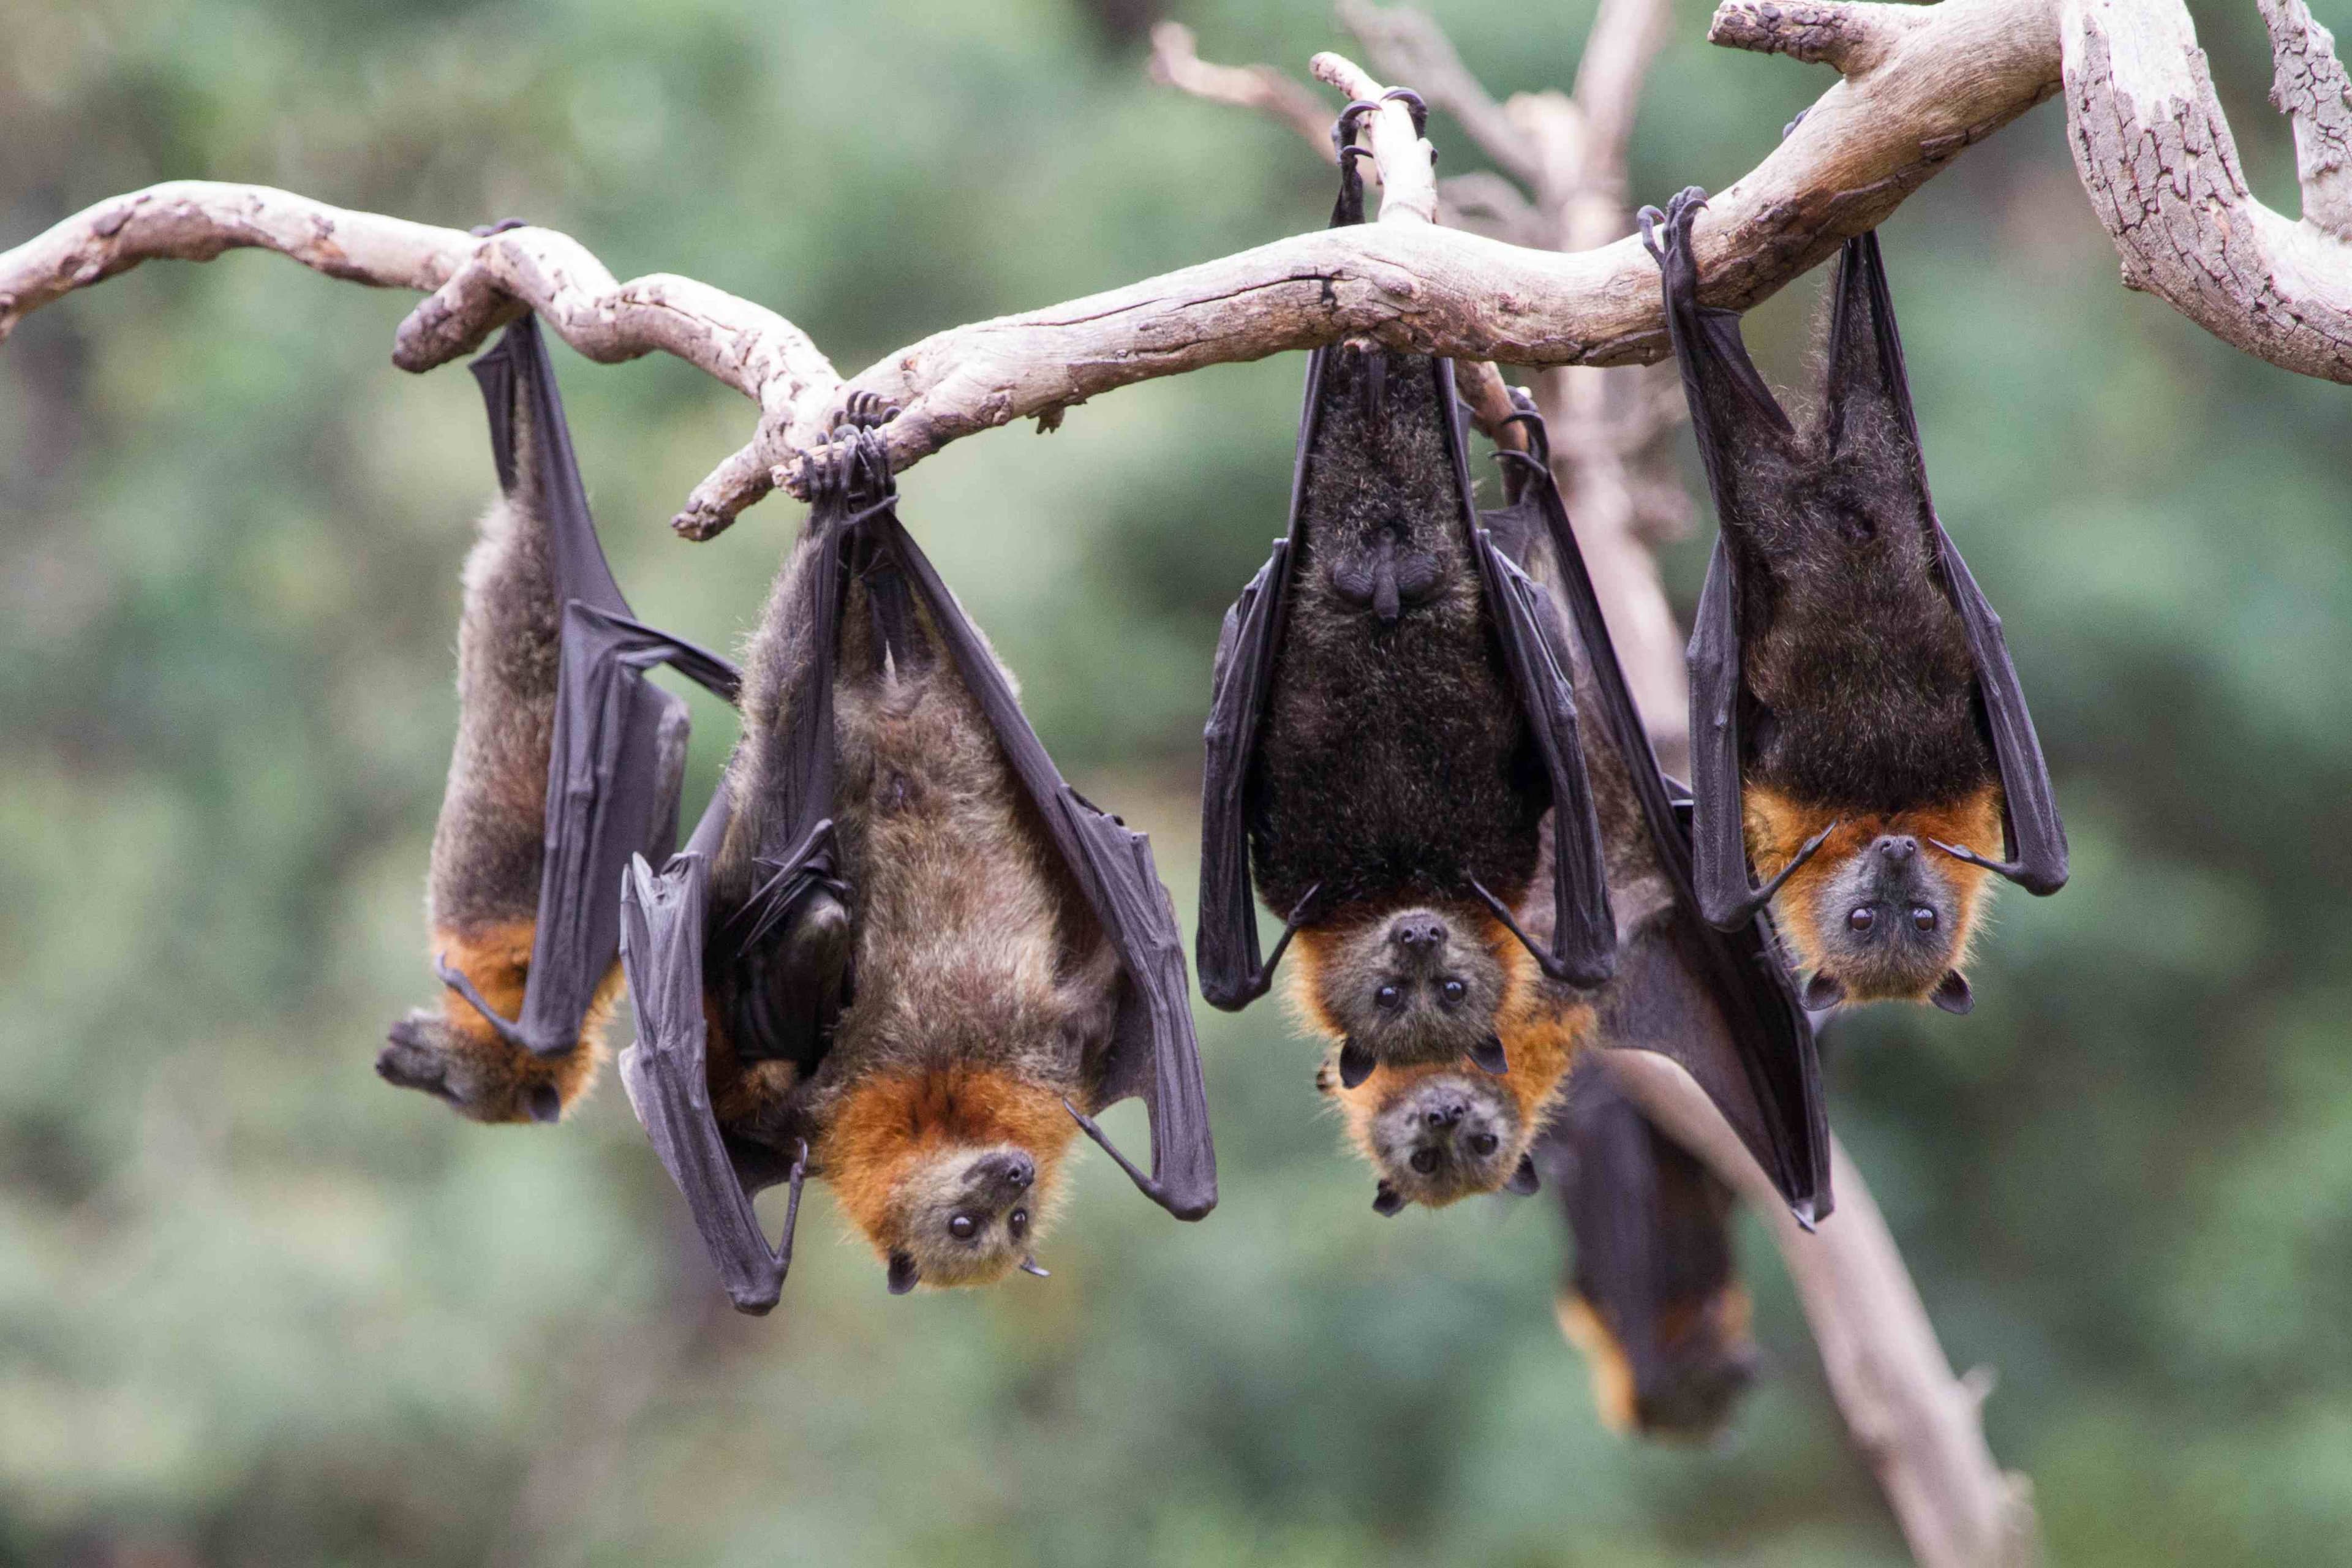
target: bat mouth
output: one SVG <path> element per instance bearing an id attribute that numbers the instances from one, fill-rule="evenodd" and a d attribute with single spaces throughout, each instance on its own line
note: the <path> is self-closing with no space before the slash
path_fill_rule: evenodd
<path id="1" fill-rule="evenodd" d="M 446 1064 L 438 1043 L 430 1037 L 426 1026 L 414 1018 L 404 1018 L 388 1028 L 385 1047 L 378 1053 L 373 1065 L 378 1078 L 395 1087 L 421 1091 L 456 1106 L 462 1102 L 447 1083 Z"/>

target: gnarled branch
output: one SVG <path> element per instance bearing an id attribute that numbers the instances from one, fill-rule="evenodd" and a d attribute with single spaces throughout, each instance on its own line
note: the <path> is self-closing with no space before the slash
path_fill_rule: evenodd
<path id="1" fill-rule="evenodd" d="M 2299 0 L 2263 0 L 2277 70 L 2273 100 L 2293 117 L 2305 209 L 2302 221 L 2290 220 L 2252 195 L 2186 8 L 2176 0 L 2061 0 L 2067 121 L 2074 159 L 2092 205 L 2117 246 L 2126 286 L 2148 291 L 2231 345 L 2294 372 L 2352 383 L 2352 178 L 2344 167 L 2345 136 L 2352 121 L 2330 37 Z"/>
<path id="2" fill-rule="evenodd" d="M 907 411 L 884 429 L 892 465 L 903 468 L 962 435 L 1067 407 L 1134 381 L 1317 345 L 1358 332 L 1427 352 L 1536 366 L 1641 363 L 1659 358 L 1666 347 L 1654 267 L 1631 238 L 1572 256 L 1528 249 L 1416 222 L 1305 234 L 1084 300 L 955 329 L 895 352 L 844 384 L 798 329 L 766 309 L 683 279 L 655 278 L 618 286 L 582 248 L 544 230 L 520 230 L 487 238 L 342 209 L 260 187 L 178 182 L 100 203 L 0 258 L 0 330 L 68 292 L 152 258 L 207 259 L 237 246 L 277 250 L 337 278 L 436 292 L 403 342 L 419 361 L 460 351 L 517 304 L 543 310 L 564 338 L 602 361 L 659 350 L 678 354 L 759 402 L 755 437 L 698 487 L 675 526 L 705 538 L 761 496 L 824 430 L 851 389 L 881 393 Z M 1794 135 L 1716 199 L 1696 232 L 1706 299 L 1732 309 L 1752 305 L 1827 256 L 1845 236 L 1874 225 L 1954 154 L 2046 96 L 2057 83 L 2055 34 L 2044 0 L 1943 0 L 1872 67 L 1830 89 Z M 1428 166 L 1402 106 L 1377 114 L 1371 133 L 1391 205 Z"/>

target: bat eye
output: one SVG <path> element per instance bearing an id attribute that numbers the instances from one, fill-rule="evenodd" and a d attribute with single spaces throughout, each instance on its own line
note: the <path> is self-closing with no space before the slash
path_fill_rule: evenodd
<path id="1" fill-rule="evenodd" d="M 1439 1157 L 1433 1150 L 1424 1149 L 1416 1151 L 1411 1157 L 1409 1163 L 1414 1171 L 1425 1175 L 1434 1173 L 1439 1163 Z"/>
<path id="2" fill-rule="evenodd" d="M 1025 1236 L 1029 1223 L 1029 1215 L 1027 1209 L 1016 1209 L 1008 1216 L 1007 1225 L 1010 1237 L 1017 1242 Z"/>
<path id="3" fill-rule="evenodd" d="M 1375 994 L 1375 1004 L 1384 1010 L 1394 1010 L 1401 1005 L 1402 994 L 1400 988 L 1391 983 L 1379 987 Z"/>
<path id="4" fill-rule="evenodd" d="M 975 1235 L 978 1228 L 977 1222 L 971 1215 L 959 1213 L 950 1218 L 948 1227 L 951 1236 L 960 1240 L 969 1240 Z"/>
<path id="5" fill-rule="evenodd" d="M 1490 1132 L 1479 1132 L 1470 1139 L 1470 1152 L 1482 1160 L 1503 1146 L 1503 1141 Z"/>
<path id="6" fill-rule="evenodd" d="M 1460 1003 L 1466 993 L 1466 987 L 1461 980 L 1450 977 L 1442 983 L 1441 993 L 1444 999 L 1448 1005 Z"/>
<path id="7" fill-rule="evenodd" d="M 1935 931 L 1937 921 L 1937 917 L 1932 909 L 1923 906 L 1914 908 L 1911 912 L 1912 920 L 1916 929 L 1923 932 Z"/>
<path id="8" fill-rule="evenodd" d="M 1875 917 L 1873 910 L 1865 906 L 1853 909 L 1849 914 L 1847 922 L 1851 930 L 1859 932 L 1868 931 L 1874 923 Z"/>

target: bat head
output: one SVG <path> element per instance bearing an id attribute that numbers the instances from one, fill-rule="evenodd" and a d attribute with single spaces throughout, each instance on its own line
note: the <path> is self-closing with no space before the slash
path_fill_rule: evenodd
<path id="1" fill-rule="evenodd" d="M 1534 1177 L 1526 1152 L 1533 1135 L 1507 1083 L 1483 1074 L 1449 1068 L 1408 1076 L 1383 1074 L 1399 1079 L 1381 1093 L 1374 1084 L 1373 1103 L 1359 1129 L 1359 1142 L 1381 1176 L 1375 1207 L 1389 1215 L 1413 1202 L 1438 1208 L 1475 1194 L 1507 1190 L 1532 1191 Z"/>
<path id="2" fill-rule="evenodd" d="M 961 1067 L 860 1083 L 843 1099 L 819 1144 L 816 1162 L 842 1206 L 886 1263 L 893 1294 L 922 1285 L 942 1288 L 990 1284 L 1019 1268 L 1035 1271 L 1031 1255 L 1051 1220 L 1060 1160 L 1076 1128 L 1057 1091 L 1002 1072 Z"/>
<path id="3" fill-rule="evenodd" d="M 462 1115 L 481 1122 L 554 1122 L 591 1086 L 600 1053 L 591 1038 L 562 1057 L 542 1058 L 489 1035 L 486 1026 L 478 1035 L 442 1015 L 417 1009 L 393 1026 L 374 1064 L 378 1076 L 394 1086 L 420 1090 L 442 1100 Z"/>
<path id="4" fill-rule="evenodd" d="M 1486 934 L 1486 924 L 1423 905 L 1358 924 L 1308 948 L 1315 1006 L 1327 1031 L 1345 1038 L 1351 1058 L 1367 1064 L 1448 1062 L 1487 1052 L 1512 977 Z"/>
<path id="5" fill-rule="evenodd" d="M 1940 854 L 1911 834 L 1889 832 L 1864 839 L 1818 879 L 1810 894 L 1812 973 L 1804 990 L 1810 1006 L 1891 998 L 1930 999 L 1950 1011 L 1967 1011 L 1969 993 L 1958 967 L 1963 962 L 1982 873 Z"/>
<path id="6" fill-rule="evenodd" d="M 891 1292 L 903 1293 L 919 1283 L 945 1288 L 992 1283 L 1028 1262 L 1038 1237 L 1037 1161 L 1028 1151 L 1009 1143 L 984 1147 L 949 1146 L 912 1161 L 898 1181 L 889 1218 L 886 1257 Z"/>

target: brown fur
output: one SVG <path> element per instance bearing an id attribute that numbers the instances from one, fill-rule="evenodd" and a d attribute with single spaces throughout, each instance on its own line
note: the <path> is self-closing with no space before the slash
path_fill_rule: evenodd
<path id="1" fill-rule="evenodd" d="M 1884 835 L 1908 835 L 1926 847 L 1932 838 L 1990 855 L 2000 852 L 2004 836 L 2000 785 L 1985 784 L 1956 802 L 1884 813 L 1858 815 L 1798 802 L 1782 794 L 1750 784 L 1744 793 L 1745 829 L 1751 859 L 1764 879 L 1775 875 L 1814 834 L 1838 824 L 1820 850 L 1784 884 L 1772 905 L 1776 921 L 1798 956 L 1801 968 L 1820 968 L 1823 958 L 1822 895 L 1845 866 Z M 1958 910 L 1954 969 L 1964 966 L 1989 890 L 1990 872 L 1924 847 L 1922 853 L 1937 854 L 1937 868 L 1954 891 Z M 1909 999 L 1923 999 L 1927 986 Z"/>
<path id="2" fill-rule="evenodd" d="M 932 1285 L 981 1284 L 1011 1269 L 1042 1233 L 1074 1126 L 1063 1101 L 1091 1110 L 1116 1010 L 1117 957 L 1049 844 L 977 702 L 962 684 L 929 617 L 908 605 L 915 647 L 885 648 L 866 580 L 858 580 L 845 600 L 834 694 L 839 766 L 836 808 L 843 872 L 853 901 L 855 990 L 813 1072 L 779 1060 L 740 1062 L 718 1022 L 740 1011 L 714 998 L 711 1067 L 714 1100 L 728 1131 L 775 1146 L 787 1128 L 810 1141 L 813 1173 L 831 1184 L 850 1220 L 894 1270 Z M 795 607 L 814 547 L 805 539 L 780 575 L 769 615 L 747 658 L 746 734 L 730 774 L 739 810 L 718 861 L 715 929 L 750 895 L 788 755 L 789 713 L 806 695 L 812 649 Z M 1020 1186 L 971 1177 L 975 1161 L 1029 1162 L 1034 1177 Z M 965 1247 L 949 1241 L 947 1225 L 959 1214 L 983 1221 L 983 1241 Z"/>
<path id="3" fill-rule="evenodd" d="M 1048 1211 L 1057 1194 L 1060 1167 L 1076 1128 L 1055 1091 L 1003 1072 L 951 1067 L 919 1077 L 894 1076 L 867 1079 L 845 1093 L 815 1153 L 840 1204 L 881 1257 L 908 1245 L 898 1200 L 912 1166 L 949 1150 L 1007 1145 L 1029 1151 L 1038 1166 L 1031 1202 Z"/>
<path id="4" fill-rule="evenodd" d="M 1605 1426 L 1622 1435 L 1640 1431 L 1653 1436 L 1697 1438 L 1711 1435 L 1711 1428 L 1681 1431 L 1643 1423 L 1637 1375 L 1621 1341 L 1590 1301 L 1570 1288 L 1555 1296 L 1556 1317 L 1566 1340 L 1586 1358 L 1596 1406 Z M 1658 1349 L 1662 1356 L 1702 1350 L 1705 1346 L 1744 1347 L 1749 1339 L 1752 1305 L 1747 1291 L 1735 1282 L 1703 1301 L 1671 1303 L 1661 1311 L 1658 1323 Z"/>
<path id="5" fill-rule="evenodd" d="M 1482 937 L 1507 973 L 1507 989 L 1496 1020 L 1509 1070 L 1498 1079 L 1457 1061 L 1381 1065 L 1353 1089 L 1340 1086 L 1336 1065 L 1339 1042 L 1321 1011 L 1313 959 L 1300 963 L 1290 983 L 1290 996 L 1304 1023 L 1333 1042 L 1318 1083 L 1339 1105 L 1350 1142 L 1385 1180 L 1409 1191 L 1412 1178 L 1382 1158 L 1375 1126 L 1380 1118 L 1419 1085 L 1441 1077 L 1454 1079 L 1475 1094 L 1493 1098 L 1510 1132 L 1494 1163 L 1494 1178 L 1471 1191 L 1497 1192 L 1523 1159 L 1559 1101 L 1576 1053 L 1591 1036 L 1596 1020 L 1592 1007 L 1580 1002 L 1563 1001 L 1556 989 L 1546 984 L 1531 954 L 1490 916 Z M 1419 1200 L 1441 1207 L 1472 1193 L 1456 1191 Z"/>

